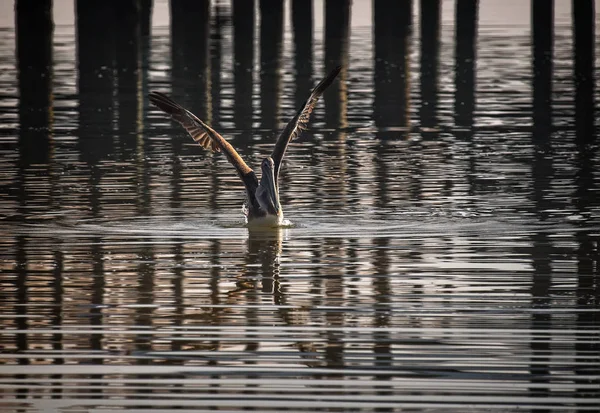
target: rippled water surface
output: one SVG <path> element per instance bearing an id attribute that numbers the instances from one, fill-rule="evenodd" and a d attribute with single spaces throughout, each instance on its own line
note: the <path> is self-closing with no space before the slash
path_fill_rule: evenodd
<path id="1" fill-rule="evenodd" d="M 392 17 L 364 0 L 355 0 L 349 9 L 332 10 L 315 0 L 313 28 L 287 3 L 283 32 L 278 36 L 276 7 L 239 16 L 227 1 L 187 8 L 155 2 L 151 27 L 129 32 L 126 18 L 102 27 L 113 6 L 81 7 L 75 17 L 70 1 L 56 1 L 52 48 L 20 39 L 14 26 L 0 29 L 0 328 L 0 411 L 5 412 L 194 411 L 596 411 L 600 402 L 600 215 L 597 86 L 574 76 L 575 54 L 570 2 L 556 0 L 552 59 L 536 63 L 529 18 L 507 19 L 491 0 L 480 1 L 475 50 L 471 38 L 455 37 L 454 3 L 442 1 L 438 43 L 431 20 L 423 24 L 416 3 L 412 19 Z M 224 155 L 207 153 L 146 99 L 150 89 L 170 93 L 222 133 L 254 167 L 271 152 L 277 133 L 328 69 L 341 61 L 343 73 L 318 104 L 308 130 L 288 148 L 280 178 L 281 198 L 288 225 L 275 231 L 248 230 L 241 213 L 244 189 Z M 522 13 L 529 17 L 529 2 L 519 2 Z M 233 2 L 241 9 L 251 2 Z"/>

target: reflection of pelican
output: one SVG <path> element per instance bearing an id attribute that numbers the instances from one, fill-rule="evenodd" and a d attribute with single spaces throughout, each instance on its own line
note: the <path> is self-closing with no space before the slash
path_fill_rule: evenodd
<path id="1" fill-rule="evenodd" d="M 278 175 L 281 162 L 290 141 L 298 137 L 301 131 L 306 128 L 310 116 L 319 98 L 324 91 L 333 81 L 342 68 L 337 67 L 314 88 L 310 96 L 299 111 L 289 122 L 279 137 L 271 155 L 264 159 L 261 164 L 262 176 L 259 182 L 255 173 L 245 162 L 231 145 L 218 133 L 190 112 L 165 95 L 159 92 L 151 92 L 149 96 L 151 102 L 168 114 L 185 128 L 195 141 L 205 148 L 215 152 L 223 152 L 236 169 L 246 189 L 247 200 L 244 209 L 249 225 L 256 224 L 270 226 L 280 226 L 283 220 L 283 214 L 279 199 L 278 182 Z"/>

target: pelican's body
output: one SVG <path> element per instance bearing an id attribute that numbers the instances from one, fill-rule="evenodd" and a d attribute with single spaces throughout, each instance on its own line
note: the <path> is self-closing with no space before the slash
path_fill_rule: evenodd
<path id="1" fill-rule="evenodd" d="M 244 212 L 249 226 L 259 226 L 276 227 L 283 224 L 283 213 L 279 198 L 278 176 L 281 163 L 289 142 L 297 138 L 302 130 L 306 128 L 310 115 L 322 93 L 333 81 L 342 68 L 337 67 L 314 88 L 310 96 L 296 115 L 290 121 L 279 137 L 271 155 L 264 159 L 261 164 L 261 176 L 260 181 L 254 172 L 245 162 L 233 147 L 219 134 L 190 112 L 165 95 L 159 92 L 151 92 L 149 96 L 152 103 L 168 114 L 185 128 L 195 141 L 205 148 L 217 152 L 223 152 L 236 170 L 246 189 L 246 202 L 244 206 Z"/>

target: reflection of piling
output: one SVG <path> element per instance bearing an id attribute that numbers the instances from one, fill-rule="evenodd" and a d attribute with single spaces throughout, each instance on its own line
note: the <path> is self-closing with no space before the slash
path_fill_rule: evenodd
<path id="1" fill-rule="evenodd" d="M 101 160 L 114 152 L 113 135 L 110 125 L 113 124 L 114 99 L 115 39 L 116 32 L 114 10 L 110 3 L 104 2 L 91 2 L 84 0 L 78 0 L 76 4 L 77 44 L 77 53 L 79 73 L 79 129 L 78 133 L 81 157 L 87 164 L 96 164 Z"/>
<path id="2" fill-rule="evenodd" d="M 473 114 L 475 107 L 475 70 L 478 14 L 478 0 L 456 0 L 456 7 L 455 32 L 456 30 L 455 63 L 455 121 L 456 125 L 469 127 L 473 125 Z"/>
<path id="3" fill-rule="evenodd" d="M 576 129 L 577 133 L 577 144 L 582 145 L 593 143 L 595 138 L 594 125 L 594 57 L 595 13 L 594 0 L 579 0 L 573 2 L 574 46 L 574 64 Z"/>
<path id="4" fill-rule="evenodd" d="M 295 77 L 296 81 L 295 107 L 300 107 L 306 98 L 306 93 L 312 89 L 313 51 L 313 12 L 312 1 L 298 0 L 292 0 L 292 26 L 294 42 L 295 69 L 296 73 Z"/>
<path id="5" fill-rule="evenodd" d="M 104 255 L 101 238 L 96 237 L 92 239 L 91 254 L 92 262 L 91 287 L 91 306 L 89 316 L 89 322 L 92 329 L 99 332 L 89 335 L 89 345 L 92 353 L 101 354 L 105 349 L 103 345 L 104 338 L 103 331 L 105 318 L 103 313 L 104 303 L 104 297 L 106 285 L 104 261 Z M 92 374 L 90 377 L 94 384 L 93 388 L 90 391 L 92 399 L 98 399 L 102 398 L 103 389 L 102 380 L 105 378 L 100 374 Z M 104 359 L 99 357 L 90 360 L 90 364 L 96 365 L 100 365 L 104 364 Z"/>
<path id="6" fill-rule="evenodd" d="M 578 332 L 575 339 L 575 346 L 576 358 L 578 362 L 575 371 L 576 376 L 575 383 L 577 387 L 576 393 L 581 402 L 581 406 L 589 406 L 589 400 L 597 400 L 600 396 L 600 347 L 598 343 L 597 322 L 598 324 L 597 312 L 589 310 L 597 311 L 600 306 L 600 258 L 599 246 L 600 242 L 597 236 L 592 234 L 588 231 L 578 231 L 575 237 L 578 243 L 577 254 L 577 262 L 578 276 L 576 292 L 577 301 L 577 311 L 576 324 Z M 593 338 L 590 334 L 590 328 L 595 328 L 596 332 Z"/>
<path id="7" fill-rule="evenodd" d="M 222 6 L 217 3 L 214 9 L 214 14 L 213 25 L 211 26 L 210 43 L 210 59 L 211 71 L 210 69 L 211 78 L 210 82 L 211 86 L 211 106 L 212 110 L 211 117 L 212 126 L 216 129 L 218 129 L 220 125 L 221 109 L 221 83 L 222 47 L 222 34 L 224 18 L 222 14 Z"/>
<path id="8" fill-rule="evenodd" d="M 545 0 L 532 0 L 532 29 L 533 61 L 533 122 L 534 126 L 533 143 L 540 148 L 549 146 L 552 118 L 552 83 L 553 61 L 553 27 L 554 13 L 553 2 Z"/>
<path id="9" fill-rule="evenodd" d="M 405 1 L 399 2 L 387 0 L 374 0 L 374 13 L 375 87 L 374 114 L 376 125 L 383 128 L 393 126 L 405 127 L 409 125 L 410 116 L 408 112 L 410 87 L 408 66 L 409 62 L 409 44 L 412 28 L 412 1 Z M 389 134 L 381 134 L 381 138 L 389 137 Z"/>
<path id="10" fill-rule="evenodd" d="M 136 99 L 137 104 L 138 118 L 142 120 L 147 119 L 147 115 L 148 107 L 147 103 L 148 87 L 148 74 L 150 53 L 152 6 L 152 0 L 138 0 L 140 5 L 139 17 L 140 53 L 140 64 L 138 68 L 140 72 L 138 77 L 140 86 L 137 88 L 139 99 Z M 151 174 L 147 172 L 150 169 L 148 153 L 150 148 L 149 140 L 144 138 L 143 130 L 145 122 L 141 121 L 137 123 L 136 132 L 136 136 L 137 148 L 136 152 L 137 170 L 137 195 L 136 199 L 138 212 L 142 215 L 148 215 L 150 210 L 151 200 Z"/>
<path id="11" fill-rule="evenodd" d="M 184 284 L 184 274 L 185 258 L 183 248 L 184 243 L 183 239 L 176 238 L 172 240 L 173 249 L 172 247 L 173 261 L 174 265 L 172 270 L 173 274 L 171 280 L 174 310 L 173 319 L 173 325 L 176 329 L 184 323 L 185 317 L 184 307 L 185 303 L 184 299 L 185 295 Z M 180 351 L 182 347 L 182 340 L 171 340 L 171 351 Z M 175 364 L 182 363 L 181 361 L 172 360 L 171 363 Z"/>
<path id="12" fill-rule="evenodd" d="M 347 325 L 345 322 L 345 311 L 327 311 L 325 315 L 326 326 L 332 327 L 324 333 L 324 338 L 326 345 L 323 353 L 326 368 L 333 369 L 342 369 L 345 365 L 344 354 L 345 346 L 344 333 L 338 330 Z M 347 299 L 343 276 L 340 268 L 331 267 L 326 270 L 322 270 L 325 277 L 323 284 L 323 295 L 324 299 L 322 305 L 327 306 L 335 306 Z M 344 250 L 344 246 L 340 238 L 325 239 L 321 248 L 324 257 L 337 257 Z M 325 375 L 324 378 L 329 378 L 334 376 Z"/>
<path id="13" fill-rule="evenodd" d="M 281 77 L 280 69 L 281 67 L 281 56 L 283 37 L 283 18 L 284 14 L 283 3 L 281 0 L 260 0 L 260 15 L 261 19 L 260 28 L 260 42 L 261 88 L 261 111 L 262 127 L 270 129 L 275 129 L 277 125 Z"/>
<path id="14" fill-rule="evenodd" d="M 245 131 L 249 131 L 252 127 L 253 108 L 252 103 L 253 77 L 254 41 L 255 13 L 255 4 L 254 0 L 233 0 L 233 19 L 234 51 L 234 80 L 235 84 L 234 95 L 234 120 L 236 127 Z"/>
<path id="15" fill-rule="evenodd" d="M 209 83 L 210 76 L 209 57 L 210 0 L 202 0 L 191 2 L 180 0 L 171 0 L 171 42 L 172 64 L 172 87 L 175 98 L 185 106 L 191 108 L 200 118 L 210 122 Z"/>
<path id="16" fill-rule="evenodd" d="M 16 42 L 19 77 L 18 81 L 19 89 L 19 119 L 20 125 L 19 148 L 21 161 L 26 165 L 48 163 L 50 149 L 49 130 L 51 124 L 52 88 L 52 39 L 53 35 L 52 6 L 51 0 L 45 0 L 32 3 L 28 1 L 18 0 L 15 5 L 16 21 Z"/>
<path id="17" fill-rule="evenodd" d="M 140 4 L 141 19 L 140 23 L 140 27 L 141 35 L 143 39 L 144 43 L 149 42 L 149 37 L 151 34 L 152 9 L 153 4 L 153 0 L 138 0 Z"/>
<path id="18" fill-rule="evenodd" d="M 79 118 L 78 143 L 81 159 L 91 167 L 90 174 L 90 203 L 93 216 L 97 217 L 100 213 L 100 190 L 99 185 L 103 174 L 98 166 L 99 162 L 114 153 L 114 132 L 112 128 L 114 118 L 115 98 L 114 100 L 116 31 L 115 24 L 115 12 L 112 4 L 105 2 L 91 2 L 83 0 L 77 0 L 76 6 L 77 44 L 77 54 L 79 74 L 78 82 L 79 92 Z"/>
<path id="19" fill-rule="evenodd" d="M 245 301 L 247 305 L 244 313 L 246 324 L 250 326 L 258 324 L 259 316 L 257 310 L 257 305 L 259 297 L 254 291 L 257 291 L 257 280 L 261 277 L 258 270 L 260 261 L 258 256 L 260 245 L 252 242 L 253 236 L 249 234 L 247 250 L 244 261 L 244 270 L 243 275 L 244 281 L 238 281 L 238 287 L 235 293 L 237 296 L 235 302 Z M 246 341 L 246 345 L 243 351 L 257 351 L 260 346 L 260 341 L 257 335 L 253 332 L 247 332 L 245 337 Z M 250 381 L 258 376 L 254 375 L 249 375 L 249 383 L 246 388 L 256 387 Z M 244 390 L 243 394 L 257 394 L 251 390 Z M 248 360 L 244 364 L 253 364 L 256 362 Z M 219 264 L 210 263 L 216 268 Z M 230 293 L 229 300 L 234 295 Z M 243 293 L 243 298 L 238 294 Z"/>
<path id="20" fill-rule="evenodd" d="M 141 46 L 141 70 L 142 68 L 141 81 L 142 86 L 141 95 L 142 102 L 147 102 L 148 86 L 148 70 L 150 65 L 149 60 L 150 59 L 151 43 L 152 0 L 139 0 L 141 5 L 140 8 L 140 24 Z M 145 117 L 148 105 L 145 104 L 141 106 L 144 108 L 144 117 Z"/>
<path id="21" fill-rule="evenodd" d="M 552 241 L 547 233 L 539 232 L 532 235 L 531 259 L 533 270 L 532 282 L 530 290 L 532 308 L 536 309 L 531 316 L 531 329 L 536 332 L 532 337 L 530 343 L 531 354 L 530 363 L 531 384 L 537 384 L 530 389 L 530 395 L 537 397 L 549 396 L 549 389 L 538 384 L 549 383 L 550 368 L 549 363 L 552 350 L 550 344 L 550 336 L 549 331 L 552 321 L 551 312 L 547 310 L 551 308 L 550 288 L 552 277 L 552 263 L 550 257 L 552 253 Z"/>
<path id="22" fill-rule="evenodd" d="M 27 241 L 25 236 L 20 235 L 16 237 L 16 252 L 15 261 L 16 267 L 15 294 L 15 301 L 17 305 L 15 309 L 16 318 L 15 323 L 16 327 L 20 332 L 15 334 L 16 348 L 17 352 L 24 356 L 18 359 L 18 365 L 26 365 L 30 364 L 30 358 L 24 357 L 28 350 L 28 338 L 27 334 L 28 324 L 27 318 L 28 306 L 28 274 L 27 265 L 28 261 L 27 256 Z M 17 388 L 17 398 L 23 398 L 27 397 L 28 387 Z M 16 374 L 14 379 L 23 380 L 27 377 L 25 374 Z"/>
<path id="23" fill-rule="evenodd" d="M 595 151 L 586 145 L 588 136 L 577 135 L 577 140 L 580 144 L 577 156 L 577 168 L 575 178 L 576 190 L 573 199 L 579 215 L 587 220 L 580 222 L 580 227 L 575 236 L 578 246 L 576 251 L 577 257 L 577 286 L 576 290 L 577 304 L 577 315 L 576 324 L 580 333 L 576 334 L 575 348 L 578 362 L 575 372 L 577 376 L 575 383 L 582 386 L 577 389 L 577 395 L 584 407 L 586 399 L 597 399 L 600 395 L 600 355 L 600 350 L 596 333 L 595 340 L 591 339 L 589 328 L 597 325 L 597 314 L 588 310 L 600 308 L 600 239 L 594 230 L 590 230 L 590 225 L 594 220 L 594 213 L 599 207 L 599 200 L 597 195 L 596 170 L 594 166 Z M 581 129 L 578 133 L 585 133 L 586 129 Z"/>
<path id="24" fill-rule="evenodd" d="M 213 325 L 218 325 L 221 321 L 221 316 L 223 309 L 221 306 L 220 291 L 219 284 L 222 279 L 222 266 L 220 257 L 222 256 L 221 240 L 211 240 L 209 250 L 211 267 L 210 268 L 210 278 L 209 285 L 211 310 L 210 321 Z M 221 346 L 221 342 L 217 339 L 211 342 L 211 346 L 216 352 Z M 182 312 L 182 321 L 185 313 Z M 214 378 L 219 379 L 218 375 L 214 376 Z M 214 393 L 219 392 L 215 388 Z"/>
<path id="25" fill-rule="evenodd" d="M 600 362 L 598 342 L 590 339 L 587 329 L 597 323 L 597 317 L 589 309 L 598 309 L 600 305 L 600 241 L 598 236 L 589 230 L 589 220 L 593 220 L 594 212 L 598 210 L 599 204 L 595 174 L 594 160 L 596 156 L 596 150 L 590 145 L 595 142 L 594 117 L 594 52 L 595 16 L 594 1 L 590 0 L 573 0 L 575 106 L 576 140 L 578 147 L 574 202 L 580 216 L 588 219 L 580 224 L 583 228 L 575 234 L 578 245 L 577 254 L 577 264 L 578 276 L 576 293 L 577 299 L 577 327 L 582 333 L 577 333 L 575 346 L 578 363 L 575 373 L 578 377 L 574 382 L 582 386 L 576 390 L 583 407 L 586 400 L 597 399 L 600 395 L 600 384 L 598 378 L 600 374 Z"/>
<path id="26" fill-rule="evenodd" d="M 137 138 L 138 126 L 142 124 L 141 114 L 142 100 L 146 96 L 141 94 L 141 71 L 141 4 L 138 0 L 119 2 L 115 4 L 116 35 L 118 40 L 116 44 L 116 63 L 118 94 L 118 133 L 123 159 L 130 159 L 135 152 L 138 144 Z"/>
<path id="27" fill-rule="evenodd" d="M 421 18 L 420 25 L 421 43 L 420 64 L 421 68 L 420 83 L 421 104 L 420 107 L 420 118 L 421 126 L 432 127 L 436 125 L 437 121 L 438 97 L 438 88 L 439 76 L 438 72 L 440 41 L 440 0 L 420 0 L 420 6 Z"/>
<path id="28" fill-rule="evenodd" d="M 545 0 L 532 0 L 532 23 L 533 109 L 533 127 L 532 140 L 537 149 L 534 153 L 531 173 L 532 177 L 532 185 L 531 190 L 536 214 L 541 221 L 545 220 L 549 210 L 553 209 L 552 198 L 547 195 L 551 186 L 551 178 L 554 174 L 552 158 L 547 152 L 550 147 L 550 139 L 552 116 L 553 29 L 553 2 Z M 552 322 L 552 316 L 547 310 L 551 307 L 550 290 L 552 279 L 552 241 L 545 230 L 531 234 L 531 261 L 533 270 L 532 283 L 530 288 L 531 306 L 537 310 L 531 316 L 531 328 L 536 332 L 530 342 L 530 370 L 532 386 L 529 394 L 534 397 L 548 397 L 549 389 L 539 384 L 548 383 L 550 354 L 552 350 L 547 332 Z"/>
<path id="29" fill-rule="evenodd" d="M 217 2 L 214 6 L 214 15 L 210 29 L 210 50 L 209 54 L 210 62 L 210 91 L 211 107 L 212 111 L 211 116 L 211 121 L 213 128 L 220 130 L 221 112 L 221 98 L 222 46 L 222 42 L 223 38 L 222 33 L 225 17 L 223 13 L 223 6 Z M 216 167 L 218 162 L 217 157 L 212 157 L 210 161 L 210 189 L 207 193 L 208 195 L 208 205 L 213 210 L 217 209 L 217 197 L 219 185 L 219 180 Z"/>
<path id="30" fill-rule="evenodd" d="M 386 140 L 398 136 L 398 132 L 390 132 L 389 127 L 404 127 L 408 125 L 409 117 L 408 113 L 409 103 L 409 74 L 408 70 L 409 56 L 409 43 L 411 34 L 412 14 L 412 1 L 375 0 L 373 6 L 373 30 L 375 62 L 374 67 L 374 119 L 378 130 L 377 137 L 381 140 Z M 381 208 L 387 207 L 391 200 L 389 188 L 390 182 L 390 168 L 386 162 L 377 162 L 375 167 L 376 181 L 376 195 L 375 206 Z M 377 148 L 377 159 L 384 159 L 389 150 L 386 143 L 380 142 Z"/>
<path id="31" fill-rule="evenodd" d="M 209 123 L 211 118 L 211 110 L 209 97 L 210 91 L 209 41 L 210 17 L 210 4 L 209 0 L 190 2 L 183 0 L 171 0 L 171 25 L 172 93 L 177 101 L 203 119 Z M 173 157 L 172 161 L 171 196 L 171 207 L 177 210 L 181 205 L 182 167 L 179 155 L 182 151 L 183 139 L 171 139 Z"/>
<path id="32" fill-rule="evenodd" d="M 61 249 L 62 245 L 59 241 L 57 247 L 54 252 L 54 264 L 52 280 L 52 302 L 53 306 L 52 315 L 52 326 L 55 332 L 52 335 L 52 350 L 60 355 L 64 350 L 64 342 L 63 344 L 64 335 L 61 331 L 64 320 L 63 316 L 64 294 L 64 267 L 65 255 Z M 58 382 L 52 382 L 52 398 L 59 398 L 64 389 L 61 382 L 63 374 L 55 374 L 50 377 Z M 54 365 L 61 365 L 65 364 L 65 358 L 60 357 L 56 357 L 53 362 Z"/>
<path id="33" fill-rule="evenodd" d="M 346 83 L 348 75 L 348 60 L 350 28 L 350 14 L 351 2 L 348 0 L 325 0 L 325 71 L 326 73 L 338 65 L 342 65 L 342 70 L 339 76 L 339 81 L 332 84 L 324 94 L 325 110 L 326 123 L 328 127 L 346 127 L 347 105 L 347 92 Z"/>
<path id="34" fill-rule="evenodd" d="M 390 246 L 390 238 L 382 237 L 373 238 L 373 260 L 372 264 L 376 274 L 372 279 L 372 285 L 375 301 L 373 308 L 373 312 L 374 316 L 373 325 L 376 329 L 373 334 L 373 342 L 374 364 L 375 369 L 382 372 L 386 372 L 393 368 L 393 362 L 392 347 L 389 330 L 390 326 L 390 315 L 392 311 L 389 298 L 392 293 L 389 274 L 390 274 L 391 261 L 389 256 Z M 380 396 L 389 396 L 393 394 L 392 389 L 385 386 L 378 386 L 377 394 Z M 393 378 L 388 373 L 374 377 L 378 381 L 388 381 Z"/>
<path id="35" fill-rule="evenodd" d="M 15 3 L 16 23 L 16 42 L 18 71 L 19 103 L 19 159 L 18 163 L 19 185 L 17 194 L 21 218 L 25 217 L 32 205 L 37 203 L 30 187 L 32 182 L 45 188 L 49 181 L 39 183 L 39 178 L 31 173 L 32 165 L 44 165 L 40 172 L 46 176 L 51 154 L 50 130 L 52 123 L 52 53 L 53 25 L 51 9 L 52 2 L 48 0 L 33 3 L 20 0 Z M 29 285 L 32 281 L 28 257 L 28 238 L 23 236 L 17 236 L 15 260 L 16 275 L 15 286 L 15 326 L 21 332 L 14 334 L 16 351 L 20 355 L 17 361 L 19 365 L 28 365 L 32 361 L 26 356 L 29 350 L 28 323 L 30 306 Z M 29 390 L 27 386 L 16 388 L 17 398 L 27 398 Z M 19 381 L 28 379 L 26 374 L 17 374 L 13 377 Z"/>
<path id="36" fill-rule="evenodd" d="M 152 245 L 147 245 L 143 247 L 138 256 L 139 262 L 137 270 L 137 304 L 135 322 L 136 326 L 151 328 L 153 325 L 153 311 L 155 285 L 154 281 L 155 273 L 155 258 Z M 152 339 L 151 335 L 140 334 L 135 336 L 134 343 L 136 351 L 142 354 L 152 350 Z M 138 365 L 146 365 L 151 364 L 151 360 L 141 357 L 136 360 Z M 148 389 L 142 389 L 139 393 L 147 393 Z M 141 379 L 145 376 L 137 376 Z"/>

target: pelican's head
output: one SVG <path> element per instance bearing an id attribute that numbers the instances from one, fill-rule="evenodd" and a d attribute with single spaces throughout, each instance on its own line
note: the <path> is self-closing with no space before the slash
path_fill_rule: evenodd
<path id="1" fill-rule="evenodd" d="M 282 210 L 279 199 L 279 195 L 277 186 L 275 182 L 274 167 L 274 162 L 271 157 L 267 157 L 262 162 L 261 166 L 262 174 L 260 182 L 256 192 L 256 198 L 261 208 L 266 214 L 278 217 L 282 216 Z"/>

